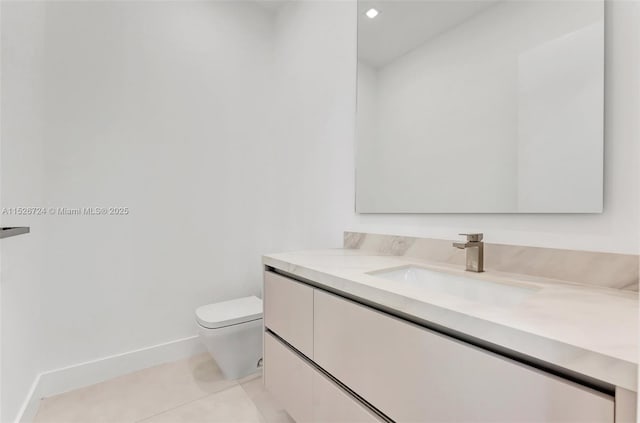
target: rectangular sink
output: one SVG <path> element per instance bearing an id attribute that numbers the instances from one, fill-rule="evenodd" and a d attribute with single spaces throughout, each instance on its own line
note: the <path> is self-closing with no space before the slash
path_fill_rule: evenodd
<path id="1" fill-rule="evenodd" d="M 415 266 L 407 266 L 402 268 L 385 269 L 368 273 L 369 275 L 381 278 L 393 282 L 395 286 L 404 286 L 410 288 L 420 288 L 465 299 L 471 301 L 484 304 L 505 307 L 517 305 L 540 289 L 535 287 L 516 285 L 511 285 L 449 274 L 430 270 Z"/>

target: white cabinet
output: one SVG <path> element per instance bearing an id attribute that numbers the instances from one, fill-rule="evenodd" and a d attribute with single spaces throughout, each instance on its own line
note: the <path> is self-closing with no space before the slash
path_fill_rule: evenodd
<path id="1" fill-rule="evenodd" d="M 264 274 L 264 322 L 267 327 L 306 356 L 312 358 L 313 350 L 313 288 L 309 286 L 266 270 Z"/>
<path id="2" fill-rule="evenodd" d="M 376 415 L 308 363 L 273 335 L 266 333 L 264 340 L 264 379 L 266 388 L 280 403 L 297 423 L 379 423 L 383 422 Z"/>
<path id="3" fill-rule="evenodd" d="M 314 422 L 319 423 L 379 423 L 384 422 L 379 417 L 341 388 L 326 376 L 315 370 L 314 369 L 313 382 L 313 410 Z"/>
<path id="4" fill-rule="evenodd" d="M 615 412 L 616 423 L 635 423 L 638 421 L 637 416 L 637 394 L 638 393 L 621 388 L 616 388 L 615 395 L 615 401 L 616 405 Z"/>
<path id="5" fill-rule="evenodd" d="M 264 318 L 266 331 L 264 341 L 264 374 L 266 387 L 298 423 L 379 423 L 384 421 L 362 399 L 396 422 L 455 422 L 610 423 L 632 421 L 635 413 L 635 393 L 619 392 L 615 403 L 612 395 L 608 395 L 441 334 L 275 273 L 266 270 L 264 292 Z"/>
<path id="6" fill-rule="evenodd" d="M 578 422 L 592 422 L 605 423 L 614 421 L 614 403 L 612 397 L 477 348 L 317 289 L 314 294 L 314 362 L 396 422 Z"/>
<path id="7" fill-rule="evenodd" d="M 305 362 L 294 352 L 269 333 L 265 333 L 264 342 L 264 380 L 266 389 L 274 396 L 297 423 L 308 423 L 313 422 L 313 396 L 312 392 L 313 380 L 313 368 Z"/>

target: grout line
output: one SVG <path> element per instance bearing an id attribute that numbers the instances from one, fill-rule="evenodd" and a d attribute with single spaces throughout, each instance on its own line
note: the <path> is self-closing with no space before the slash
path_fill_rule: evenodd
<path id="1" fill-rule="evenodd" d="M 187 405 L 218 394 L 237 387 L 242 387 L 237 381 L 233 381 L 233 385 L 228 386 L 214 392 L 209 393 L 200 397 L 193 399 L 159 412 L 135 421 L 135 423 L 143 422 L 152 418 L 166 413 L 182 407 Z"/>

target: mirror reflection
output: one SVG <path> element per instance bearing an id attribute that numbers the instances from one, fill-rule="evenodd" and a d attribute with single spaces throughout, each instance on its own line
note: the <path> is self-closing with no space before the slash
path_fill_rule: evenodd
<path id="1" fill-rule="evenodd" d="M 603 155 L 604 5 L 602 1 L 492 1 L 358 1 L 358 19 L 357 212 L 366 213 L 595 213 L 602 211 Z"/>

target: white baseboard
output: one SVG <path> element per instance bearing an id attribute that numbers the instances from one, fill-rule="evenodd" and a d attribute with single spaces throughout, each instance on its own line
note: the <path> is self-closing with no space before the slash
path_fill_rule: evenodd
<path id="1" fill-rule="evenodd" d="M 193 336 L 173 341 L 86 362 L 40 373 L 36 378 L 20 410 L 16 423 L 27 423 L 32 421 L 37 412 L 40 399 L 97 383 L 119 376 L 156 365 L 189 357 L 205 351 L 197 336 Z"/>
<path id="2" fill-rule="evenodd" d="M 32 422 L 37 412 L 39 404 L 40 398 L 42 398 L 42 395 L 40 395 L 38 390 L 40 379 L 41 374 L 38 374 L 33 382 L 25 400 L 22 405 L 18 413 L 15 423 L 26 422 Z"/>

